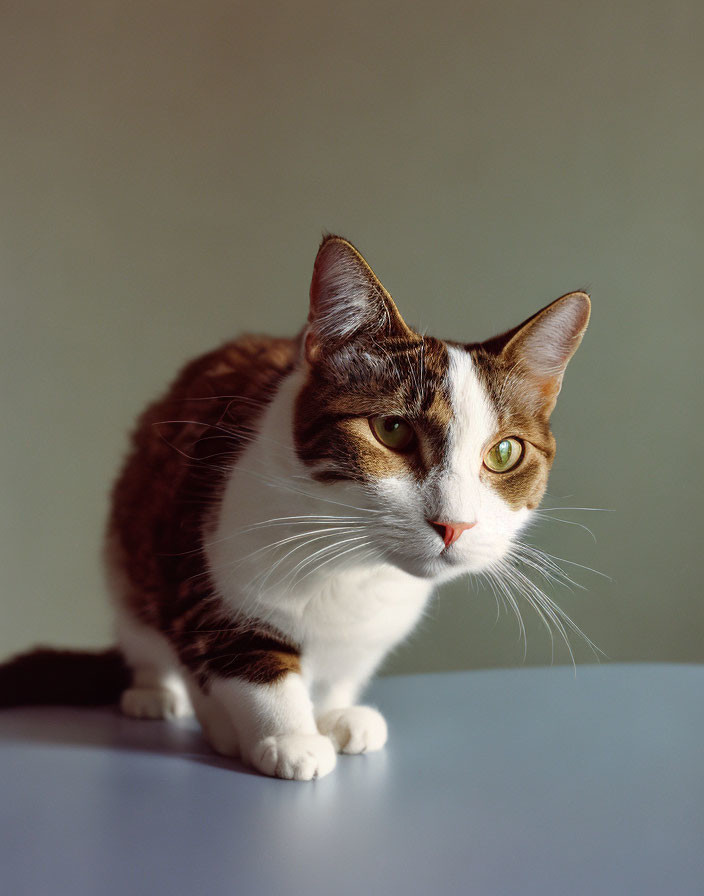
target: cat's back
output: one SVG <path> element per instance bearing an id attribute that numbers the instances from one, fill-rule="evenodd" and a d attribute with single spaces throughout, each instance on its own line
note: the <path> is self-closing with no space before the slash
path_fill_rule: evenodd
<path id="1" fill-rule="evenodd" d="M 113 551 L 117 550 L 131 580 L 151 590 L 162 588 L 164 576 L 171 578 L 163 562 L 155 565 L 154 557 L 197 550 L 204 512 L 213 505 L 224 475 L 256 433 L 257 422 L 282 381 L 294 368 L 300 351 L 300 340 L 247 334 L 185 364 L 163 396 L 147 407 L 139 418 L 132 435 L 128 456 L 113 487 L 108 535 Z"/>

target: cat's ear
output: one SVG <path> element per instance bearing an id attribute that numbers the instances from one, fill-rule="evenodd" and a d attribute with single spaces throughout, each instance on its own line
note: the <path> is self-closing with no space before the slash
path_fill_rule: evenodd
<path id="1" fill-rule="evenodd" d="M 361 254 L 350 242 L 338 236 L 331 235 L 324 238 L 316 257 L 310 290 L 310 310 L 305 345 L 306 359 L 313 361 L 326 351 L 333 350 L 343 344 L 364 337 L 382 338 L 392 336 L 408 336 L 411 332 L 401 317 L 392 299 Z"/>
<path id="2" fill-rule="evenodd" d="M 588 324 L 590 315 L 590 298 L 585 292 L 579 291 L 565 295 L 551 303 L 514 329 L 485 343 L 486 348 L 502 357 L 511 369 L 517 370 L 537 392 L 547 414 L 552 411 L 561 388 L 563 376 L 567 365 L 580 343 Z"/>

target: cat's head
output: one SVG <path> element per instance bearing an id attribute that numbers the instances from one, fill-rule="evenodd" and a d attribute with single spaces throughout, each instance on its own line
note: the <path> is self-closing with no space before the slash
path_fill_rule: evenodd
<path id="1" fill-rule="evenodd" d="M 347 240 L 332 235 L 324 239 L 316 259 L 311 286 L 309 323 L 303 340 L 307 378 L 295 404 L 295 447 L 311 478 L 344 496 L 344 501 L 371 511 L 378 555 L 413 575 L 443 580 L 464 572 L 479 572 L 502 558 L 543 497 L 556 446 L 549 424 L 567 363 L 579 345 L 589 319 L 590 303 L 587 294 L 578 291 L 561 297 L 512 330 L 482 343 L 465 343 L 422 336 L 405 323 L 393 301 L 359 252 Z"/>

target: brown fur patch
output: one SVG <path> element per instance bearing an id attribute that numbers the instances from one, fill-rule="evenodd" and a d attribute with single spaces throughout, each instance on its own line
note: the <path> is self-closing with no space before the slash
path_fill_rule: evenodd
<path id="1" fill-rule="evenodd" d="M 202 548 L 202 535 L 210 510 L 216 505 L 226 472 L 256 431 L 257 420 L 283 377 L 292 370 L 300 351 L 300 341 L 248 335 L 188 363 L 165 394 L 142 414 L 132 437 L 132 449 L 114 486 L 108 532 L 113 557 L 131 584 L 127 607 L 140 619 L 161 631 L 172 643 L 183 663 L 203 681 L 211 674 L 239 675 L 252 680 L 272 680 L 297 665 L 296 649 L 270 630 L 232 619 L 214 596 Z"/>
<path id="2" fill-rule="evenodd" d="M 515 510 L 525 507 L 533 510 L 538 506 L 547 486 L 548 474 L 555 456 L 555 441 L 549 426 L 549 414 L 544 403 L 536 399 L 535 392 L 522 374 L 506 362 L 503 358 L 486 351 L 482 346 L 470 346 L 475 368 L 498 414 L 499 428 L 493 444 L 508 436 L 514 436 L 524 442 L 524 454 L 516 467 L 504 473 L 495 473 L 482 467 L 480 475 L 483 482 L 495 490 Z"/>
<path id="3" fill-rule="evenodd" d="M 290 672 L 300 672 L 300 662 L 298 650 L 288 643 L 274 630 L 262 623 L 251 621 L 238 621 L 204 598 L 193 607 L 174 619 L 169 635 L 183 663 L 193 674 L 201 687 L 207 690 L 209 680 L 214 675 L 221 677 L 240 677 L 254 683 L 269 683 Z"/>
<path id="4" fill-rule="evenodd" d="M 311 475 L 322 481 L 352 480 L 366 482 L 385 476 L 409 473 L 420 480 L 442 458 L 451 412 L 447 378 L 448 354 L 442 341 L 414 334 L 409 338 L 392 338 L 381 341 L 358 339 L 351 346 L 321 355 L 317 361 L 309 365 L 307 380 L 298 397 L 296 405 L 294 435 L 299 458 L 308 465 L 321 467 Z M 368 418 L 377 415 L 396 415 L 404 417 L 414 426 L 418 437 L 417 450 L 402 454 L 390 450 L 374 439 L 369 430 Z"/>

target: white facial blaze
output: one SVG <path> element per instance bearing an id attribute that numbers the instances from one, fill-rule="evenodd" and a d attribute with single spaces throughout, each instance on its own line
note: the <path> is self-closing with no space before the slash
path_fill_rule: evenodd
<path id="1" fill-rule="evenodd" d="M 440 484 L 441 509 L 444 521 L 474 523 L 474 527 L 462 535 L 455 547 L 458 554 L 466 560 L 470 568 L 476 569 L 488 560 L 497 559 L 503 555 L 509 543 L 528 519 L 529 511 L 511 509 L 498 492 L 482 481 L 481 474 L 484 454 L 498 436 L 499 419 L 494 406 L 475 369 L 470 352 L 449 346 L 449 379 L 453 417 L 449 431 L 447 456 Z"/>
<path id="2" fill-rule="evenodd" d="M 448 449 L 442 487 L 442 508 L 448 521 L 479 523 L 485 497 L 482 493 L 482 485 L 479 477 L 484 452 L 490 444 L 498 429 L 498 418 L 490 400 L 475 371 L 470 354 L 466 351 L 448 346 L 449 363 L 448 378 L 449 378 L 453 418 L 449 428 Z"/>

